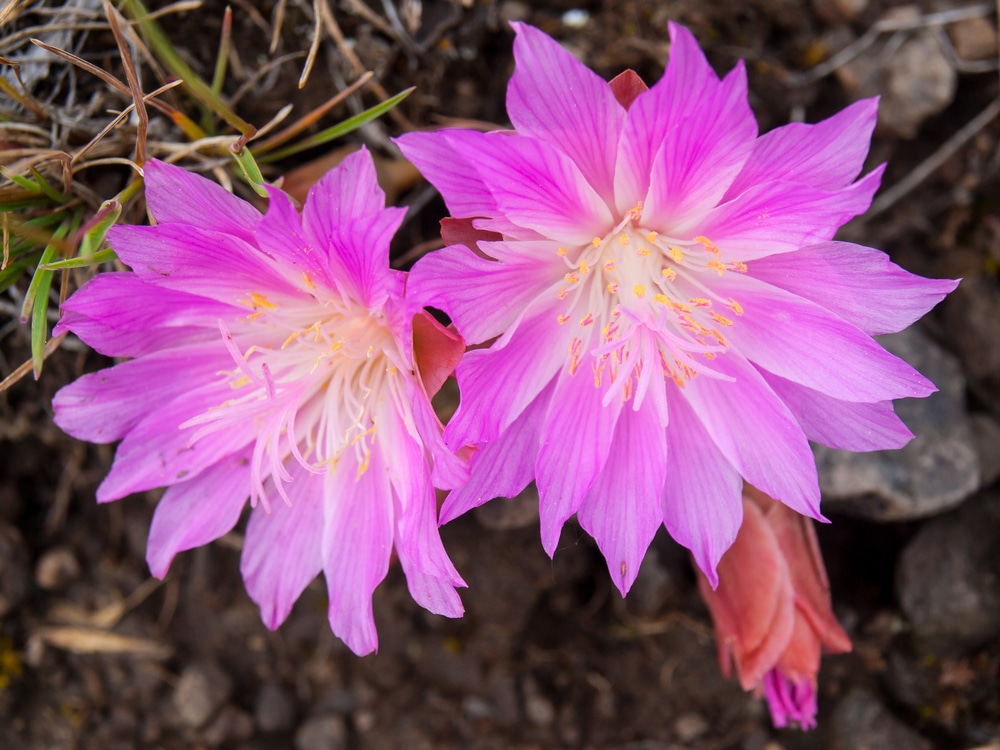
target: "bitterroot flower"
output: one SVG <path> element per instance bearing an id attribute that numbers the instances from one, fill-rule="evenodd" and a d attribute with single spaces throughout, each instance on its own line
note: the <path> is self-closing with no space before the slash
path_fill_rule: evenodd
<path id="1" fill-rule="evenodd" d="M 327 580 L 330 628 L 360 655 L 378 647 L 371 598 L 396 551 L 415 601 L 433 612 L 456 618 L 463 610 L 455 588 L 464 585 L 443 548 L 438 531 L 434 487 L 453 488 L 467 477 L 467 468 L 445 446 L 428 395 L 438 388 L 465 347 L 404 295 L 404 274 L 388 267 L 389 243 L 405 212 L 386 207 L 369 154 L 354 153 L 313 187 L 300 216 L 286 194 L 272 188 L 266 215 L 210 181 L 156 160 L 145 165 L 146 196 L 156 227 L 120 226 L 109 231 L 109 242 L 133 272 L 99 274 L 66 302 L 57 332 L 72 331 L 101 354 L 132 359 L 81 378 L 56 394 L 56 424 L 76 438 L 101 443 L 121 440 L 113 466 L 97 492 L 100 503 L 157 487 L 168 487 L 155 511 L 146 556 L 153 574 L 163 577 L 176 553 L 205 544 L 232 530 L 249 498 L 253 507 L 246 530 L 241 567 L 246 586 L 268 627 L 277 628 L 303 590 L 322 570 Z"/>
<path id="2" fill-rule="evenodd" d="M 715 624 L 720 664 L 727 678 L 734 662 L 743 689 L 765 694 L 775 726 L 782 727 L 794 724 L 805 730 L 815 727 L 817 677 L 822 652 L 839 653 L 851 651 L 851 642 L 832 613 L 828 581 L 812 521 L 750 487 L 745 488 L 743 524 L 735 541 L 718 565 L 719 583 L 714 590 L 703 573 L 698 574 L 699 589 L 711 612 Z"/>
<path id="3" fill-rule="evenodd" d="M 874 249 L 832 240 L 837 228 L 866 209 L 880 181 L 881 167 L 858 180 L 876 117 L 876 101 L 861 101 L 818 125 L 790 124 L 758 138 L 742 63 L 720 81 L 687 30 L 671 25 L 671 59 L 662 80 L 649 89 L 630 71 L 607 84 L 545 34 L 525 24 L 514 24 L 516 69 L 507 92 L 507 109 L 515 131 L 482 133 L 459 129 L 403 135 L 399 146 L 443 195 L 452 215 L 480 237 L 431 254 L 417 264 L 409 278 L 413 295 L 447 312 L 472 348 L 457 367 L 462 402 L 444 435 L 450 446 L 476 445 L 470 482 L 441 507 L 444 522 L 496 496 L 513 496 L 534 479 L 539 486 L 542 544 L 553 555 L 563 525 L 573 514 L 595 538 L 623 595 L 660 523 L 689 549 L 714 585 L 716 564 L 741 528 L 743 479 L 805 515 L 820 519 L 817 473 L 808 440 L 855 451 L 900 447 L 912 436 L 892 411 L 892 398 L 927 396 L 934 386 L 907 364 L 886 352 L 870 336 L 906 328 L 954 288 L 956 282 L 919 279 Z"/>

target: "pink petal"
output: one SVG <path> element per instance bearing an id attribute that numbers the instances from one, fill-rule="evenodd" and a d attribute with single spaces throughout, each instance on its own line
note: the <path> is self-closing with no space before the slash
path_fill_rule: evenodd
<path id="1" fill-rule="evenodd" d="M 563 525 L 577 510 L 607 462 L 617 421 L 622 410 L 622 399 L 614 398 L 606 408 L 601 403 L 608 386 L 597 388 L 585 364 L 576 374 L 562 373 L 556 382 L 551 401 L 540 432 L 540 448 L 535 467 L 535 473 L 540 499 L 540 522 L 543 547 L 551 558 L 554 554 Z"/>
<path id="2" fill-rule="evenodd" d="M 108 502 L 136 492 L 172 485 L 186 478 L 192 478 L 208 467 L 240 450 L 256 437 L 253 431 L 225 429 L 205 435 L 192 444 L 191 439 L 198 427 L 180 429 L 179 425 L 223 403 L 232 391 L 224 382 L 194 390 L 166 404 L 153 406 L 146 417 L 128 433 L 118 447 L 112 467 L 97 491 L 97 502 Z"/>
<path id="3" fill-rule="evenodd" d="M 116 225 L 109 230 L 108 239 L 122 261 L 129 265 L 140 279 L 148 283 L 204 297 L 231 305 L 245 304 L 249 293 L 294 292 L 294 288 L 284 282 L 273 261 L 258 249 L 233 235 L 176 224 L 162 224 L 155 227 Z"/>
<path id="4" fill-rule="evenodd" d="M 253 242 L 253 229 L 262 216 L 251 204 L 235 196 L 211 180 L 194 174 L 188 170 L 154 159 L 144 165 L 145 196 L 151 213 L 160 224 L 179 224 L 232 235 L 249 242 Z M 197 206 L 198 210 L 193 211 L 191 206 Z"/>
<path id="5" fill-rule="evenodd" d="M 532 26 L 516 22 L 511 24 L 517 34 L 514 43 L 515 71 L 507 88 L 507 112 L 519 134 L 544 140 L 571 158 L 590 185 L 610 206 L 614 203 L 614 174 L 617 146 L 626 112 L 616 99 L 609 85 L 550 37 Z"/>
<path id="6" fill-rule="evenodd" d="M 461 218 L 482 217 L 494 217 L 499 214 L 495 198 L 484 180 L 465 154 L 474 153 L 484 145 L 487 136 L 483 133 L 460 129 L 447 129 L 435 132 L 410 132 L 394 140 L 404 155 L 441 194 L 452 216 Z"/>
<path id="7" fill-rule="evenodd" d="M 830 240 L 839 227 L 868 208 L 874 193 L 878 188 L 883 168 L 879 167 L 851 186 L 840 190 L 829 191 L 789 182 L 770 182 L 759 184 L 702 216 L 692 216 L 679 220 L 665 230 L 674 235 L 683 237 L 706 236 L 721 249 L 728 259 L 746 262 L 774 254 L 798 250 L 804 246 Z"/>
<path id="8" fill-rule="evenodd" d="M 530 229 L 564 244 L 587 244 L 596 236 L 603 236 L 612 228 L 613 220 L 606 204 L 588 183 L 579 169 L 570 158 L 547 142 L 518 135 L 489 133 L 480 135 L 476 149 L 467 149 L 463 146 L 458 157 L 469 162 L 492 189 L 498 214 L 520 226 Z"/>
<path id="9" fill-rule="evenodd" d="M 627 69 L 609 81 L 609 85 L 617 101 L 625 110 L 629 109 L 636 98 L 642 93 L 647 91 L 648 87 L 639 75 L 631 69 Z"/>
<path id="10" fill-rule="evenodd" d="M 783 402 L 778 398 L 755 369 L 733 350 L 711 362 L 715 371 L 735 379 L 731 382 L 704 376 L 696 377 L 680 392 L 724 457 L 751 484 L 803 514 L 822 520 L 819 510 L 820 495 L 814 458 L 802 429 Z M 675 410 L 672 405 L 671 432 L 675 427 Z"/>
<path id="11" fill-rule="evenodd" d="M 693 36 L 686 28 L 671 23 L 669 28 L 672 41 L 669 63 L 663 76 L 648 92 L 636 96 L 628 110 L 627 120 L 622 132 L 616 164 L 615 189 L 618 211 L 623 214 L 644 199 L 649 189 L 654 160 L 670 130 L 696 110 L 703 99 L 711 96 L 719 85 L 719 81 Z"/>
<path id="12" fill-rule="evenodd" d="M 219 340 L 216 320 L 245 316 L 247 310 L 183 292 L 146 283 L 133 273 L 112 273 L 97 274 L 62 305 L 62 317 L 53 332 L 55 336 L 70 330 L 99 353 L 116 357 L 137 357 L 182 344 L 190 344 L 203 337 Z"/>
<path id="13" fill-rule="evenodd" d="M 383 458 L 379 452 L 373 451 L 368 469 L 355 481 L 356 468 L 350 462 L 342 460 L 327 487 L 322 547 L 323 565 L 329 596 L 328 617 L 332 630 L 358 656 L 377 650 L 377 639 L 372 606 L 373 591 L 387 574 L 394 535 L 393 528 L 392 493 Z"/>
<path id="14" fill-rule="evenodd" d="M 325 524 L 324 507 L 327 501 L 325 491 L 328 479 L 325 475 L 316 475 L 306 471 L 295 462 L 289 461 L 286 467 L 294 479 L 287 488 L 294 502 L 291 507 L 281 500 L 270 503 L 270 513 L 261 502 L 252 512 L 247 527 L 240 568 L 249 597 L 260 607 L 262 620 L 269 629 L 276 629 L 288 617 L 295 603 L 308 584 L 313 581 L 322 569 L 321 543 Z"/>
<path id="15" fill-rule="evenodd" d="M 86 374 L 58 391 L 53 400 L 56 424 L 64 431 L 78 439 L 96 443 L 108 443 L 120 440 L 155 409 L 189 393 L 193 386 L 213 380 L 216 372 L 227 364 L 216 355 L 219 347 L 217 340 L 210 343 L 158 352 L 93 373 Z M 150 393 L 156 393 L 156 404 L 151 404 Z"/>
<path id="16" fill-rule="evenodd" d="M 175 555 L 183 551 L 199 547 L 215 540 L 232 530 L 239 519 L 250 493 L 250 477 L 247 466 L 252 450 L 245 450 L 221 460 L 192 479 L 174 485 L 168 489 L 158 503 L 152 521 L 147 545 L 146 560 L 154 576 L 164 578 Z"/>
<path id="17" fill-rule="evenodd" d="M 445 311 L 468 343 L 481 343 L 500 335 L 522 314 L 527 306 L 548 288 L 561 281 L 566 268 L 549 241 L 536 243 L 516 243 L 537 251 L 506 259 L 502 262 L 485 259 L 460 246 L 447 247 L 424 256 L 411 270 L 407 286 L 407 297 Z M 487 243 L 490 248 L 503 243 Z"/>
<path id="18" fill-rule="evenodd" d="M 427 396 L 431 397 L 438 392 L 448 377 L 453 373 L 465 350 L 465 343 L 460 336 L 440 324 L 428 313 L 421 311 L 412 318 L 413 358 Z"/>
<path id="19" fill-rule="evenodd" d="M 416 433 L 416 438 L 421 444 L 423 449 L 430 455 L 431 463 L 430 481 L 434 487 L 449 489 L 459 486 L 468 480 L 469 472 L 467 462 L 449 449 L 443 438 L 442 432 L 443 428 L 425 391 L 414 383 L 407 388 L 406 397 L 411 404 L 413 421 Z"/>
<path id="20" fill-rule="evenodd" d="M 826 190 L 834 190 L 846 187 L 859 175 L 868 154 L 871 135 L 877 120 L 878 99 L 866 99 L 855 103 L 827 119 L 815 124 L 792 123 L 775 129 L 759 138 L 750 157 L 728 190 L 725 200 L 729 200 L 758 184 L 775 180 L 795 182 Z"/>
<path id="21" fill-rule="evenodd" d="M 256 228 L 256 238 L 262 250 L 277 261 L 276 265 L 280 272 L 293 283 L 305 282 L 307 289 L 311 283 L 316 286 L 339 290 L 333 275 L 327 246 L 315 247 L 303 225 L 302 218 L 288 194 L 266 185 L 269 198 L 268 210 Z"/>
<path id="22" fill-rule="evenodd" d="M 568 360 L 568 347 L 575 332 L 571 326 L 560 326 L 556 320 L 556 312 L 547 310 L 521 322 L 506 343 L 502 340 L 490 348 L 468 351 L 458 367 L 456 373 L 462 396 L 458 409 L 445 430 L 445 440 L 453 448 L 495 440 L 536 397 Z M 518 384 L 516 390 L 510 387 L 512 383 Z"/>
<path id="23" fill-rule="evenodd" d="M 655 410 L 648 406 L 637 411 L 627 407 L 622 410 L 618 420 L 606 464 L 578 508 L 578 519 L 582 527 L 595 538 L 607 562 L 613 580 L 624 598 L 636 578 L 644 555 L 663 520 L 660 503 L 667 471 L 667 447 L 665 433 Z"/>
<path id="24" fill-rule="evenodd" d="M 901 448 L 911 440 L 913 435 L 910 431 L 894 413 L 892 402 L 858 403 L 839 400 L 786 380 L 762 370 L 762 376 L 790 410 L 803 429 L 808 439 L 833 448 L 860 452 Z"/>
<path id="25" fill-rule="evenodd" d="M 718 585 L 717 564 L 737 537 L 743 517 L 741 494 L 743 482 L 740 475 L 719 451 L 703 425 L 685 401 L 684 395 L 671 388 L 671 421 L 666 431 L 666 479 L 662 490 L 661 511 L 666 529 L 676 541 L 690 550 L 698 566 L 714 588 Z"/>
<path id="26" fill-rule="evenodd" d="M 535 463 L 539 450 L 539 431 L 551 397 L 554 385 L 550 384 L 497 438 L 480 446 L 472 456 L 469 481 L 449 494 L 441 508 L 439 521 L 443 524 L 494 498 L 508 498 L 516 496 L 533 480 Z"/>
<path id="27" fill-rule="evenodd" d="M 819 304 L 870 335 L 895 332 L 904 329 L 921 317 L 957 286 L 958 281 L 928 279 L 909 273 L 893 263 L 885 253 L 867 247 L 841 242 L 828 242 L 805 247 L 795 252 L 768 256 L 748 263 L 749 275 Z M 873 304 L 873 294 L 878 300 Z"/>
<path id="28" fill-rule="evenodd" d="M 812 302 L 744 275 L 728 274 L 716 280 L 713 287 L 716 292 L 735 298 L 743 306 L 744 314 L 723 332 L 731 345 L 750 361 L 775 374 L 838 399 L 868 403 L 904 397 L 923 397 L 935 391 L 934 386 L 907 363 L 889 353 L 862 331 Z"/>
<path id="29" fill-rule="evenodd" d="M 720 84 L 700 96 L 696 107 L 682 120 L 672 124 L 653 160 L 650 188 L 643 204 L 642 219 L 644 226 L 656 227 L 669 225 L 675 216 L 704 212 L 717 204 L 751 152 L 757 132 L 757 124 L 747 99 L 746 73 L 741 62 Z"/>
<path id="30" fill-rule="evenodd" d="M 405 216 L 405 209 L 385 208 L 385 196 L 378 184 L 374 164 L 366 148 L 346 156 L 340 165 L 326 174 L 310 191 L 303 213 L 303 225 L 313 247 L 326 249 L 338 284 L 346 284 L 358 301 L 369 307 L 380 306 L 394 285 L 393 273 L 388 266 L 389 243 Z"/>

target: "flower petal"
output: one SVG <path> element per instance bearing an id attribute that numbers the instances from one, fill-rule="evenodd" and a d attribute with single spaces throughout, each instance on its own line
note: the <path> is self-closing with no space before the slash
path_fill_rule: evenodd
<path id="1" fill-rule="evenodd" d="M 356 654 L 360 656 L 376 650 L 378 645 L 372 606 L 372 594 L 387 573 L 394 535 L 393 526 L 392 492 L 381 452 L 373 451 L 368 469 L 355 481 L 356 468 L 343 460 L 327 483 L 322 547 L 323 565 L 329 596 L 328 617 L 332 630 Z"/>
<path id="2" fill-rule="evenodd" d="M 846 187 L 857 178 L 862 169 L 869 150 L 871 135 L 877 120 L 878 99 L 872 98 L 856 102 L 831 117 L 816 124 L 792 123 L 775 129 L 757 139 L 752 154 L 728 189 L 725 200 L 733 198 L 755 185 L 774 180 L 795 182 L 826 190 L 834 190 Z"/>
<path id="3" fill-rule="evenodd" d="M 574 514 L 607 462 L 617 421 L 622 410 L 622 399 L 612 399 L 608 406 L 602 406 L 602 400 L 608 387 L 596 388 L 589 372 L 577 372 L 574 376 L 564 371 L 556 381 L 551 401 L 540 431 L 540 449 L 534 469 L 540 500 L 540 522 L 543 547 L 551 558 L 555 553 L 563 524 Z"/>
<path id="4" fill-rule="evenodd" d="M 743 315 L 724 331 L 731 345 L 750 361 L 772 373 L 840 400 L 870 403 L 904 397 L 925 397 L 937 389 L 910 365 L 886 351 L 867 334 L 811 301 L 741 274 L 727 274 L 715 281 L 714 291 L 737 300 L 743 307 Z"/>
<path id="5" fill-rule="evenodd" d="M 465 350 L 465 343 L 460 336 L 443 326 L 428 313 L 421 311 L 412 318 L 413 356 L 416 367 L 428 398 L 438 392 L 448 377 L 453 373 Z"/>
<path id="6" fill-rule="evenodd" d="M 270 504 L 269 510 L 261 503 L 252 511 L 247 528 L 241 560 L 241 571 L 249 597 L 260 607 L 262 620 L 269 629 L 276 629 L 287 618 L 297 600 L 308 584 L 313 581 L 322 569 L 321 541 L 323 537 L 326 476 L 310 473 L 291 460 L 286 467 L 293 478 L 291 485 L 294 503 L 291 507 L 280 501 Z"/>
<path id="7" fill-rule="evenodd" d="M 374 164 L 366 148 L 346 156 L 341 165 L 326 174 L 310 191 L 302 216 L 304 229 L 314 247 L 326 249 L 338 283 L 345 284 L 358 301 L 369 307 L 376 307 L 382 304 L 388 292 L 395 284 L 388 262 L 389 244 L 405 215 L 405 209 L 385 208 L 385 196 L 378 184 Z"/>
<path id="8" fill-rule="evenodd" d="M 249 242 L 253 242 L 253 228 L 262 216 L 253 205 L 232 194 L 210 179 L 192 173 L 185 169 L 152 158 L 143 167 L 145 195 L 151 213 L 160 224 L 180 224 L 232 235 Z M 198 206 L 198 211 L 192 211 L 191 206 Z"/>
<path id="9" fill-rule="evenodd" d="M 719 451 L 704 427 L 680 394 L 674 388 L 670 394 L 678 396 L 670 400 L 671 421 L 666 431 L 665 483 L 662 490 L 661 511 L 666 529 L 676 541 L 690 550 L 697 564 L 713 588 L 718 586 L 717 566 L 720 560 L 736 539 L 743 517 L 740 495 L 743 483 L 741 476 Z"/>
<path id="10" fill-rule="evenodd" d="M 623 408 L 616 424 L 607 462 L 578 508 L 578 519 L 582 527 L 595 538 L 606 560 L 613 580 L 624 598 L 637 576 L 643 558 L 657 530 L 663 522 L 660 500 L 667 471 L 667 446 L 665 433 L 655 409 L 648 405 L 636 411 L 630 408 Z"/>
<path id="11" fill-rule="evenodd" d="M 762 376 L 795 417 L 809 440 L 834 448 L 859 452 L 901 448 L 913 438 L 913 434 L 894 413 L 892 402 L 858 403 L 839 400 L 784 379 L 762 370 Z"/>
<path id="12" fill-rule="evenodd" d="M 239 519 L 250 493 L 250 478 L 246 468 L 252 451 L 246 450 L 221 460 L 190 480 L 175 484 L 166 491 L 158 503 L 152 520 L 147 545 L 146 560 L 154 577 L 164 578 L 176 554 L 210 543 L 232 530 Z"/>
<path id="13" fill-rule="evenodd" d="M 507 88 L 507 112 L 519 134 L 544 140 L 571 158 L 590 185 L 609 205 L 614 205 L 614 174 L 617 146 L 626 114 L 606 82 L 581 63 L 570 53 L 549 36 L 528 24 L 511 23 L 516 33 L 513 50 L 517 66 Z"/>
<path id="14" fill-rule="evenodd" d="M 92 373 L 86 374 L 58 391 L 53 400 L 56 424 L 64 431 L 78 439 L 96 443 L 109 443 L 121 439 L 151 412 L 150 393 L 155 393 L 157 404 L 163 406 L 180 397 L 186 398 L 193 384 L 209 382 L 224 363 L 217 355 L 218 343 L 213 343 L 157 352 Z M 183 378 L 177 376 L 178 372 L 186 373 Z"/>
<path id="15" fill-rule="evenodd" d="M 904 329 L 921 317 L 957 286 L 958 281 L 927 279 L 908 272 L 893 263 L 885 253 L 868 247 L 842 242 L 827 242 L 802 248 L 795 252 L 768 256 L 748 263 L 749 275 L 816 303 L 870 335 L 889 333 Z"/>
<path id="16" fill-rule="evenodd" d="M 436 307 L 447 313 L 464 338 L 471 343 L 482 343 L 503 333 L 524 311 L 528 305 L 548 288 L 561 281 L 566 269 L 549 242 L 515 243 L 537 252 L 512 255 L 502 262 L 481 258 L 462 246 L 447 247 L 424 256 L 411 270 L 407 286 L 407 296 L 425 305 Z M 483 243 L 489 248 L 506 243 Z"/>
<path id="17" fill-rule="evenodd" d="M 787 408 L 768 386 L 756 370 L 733 350 L 711 362 L 714 370 L 733 379 L 733 383 L 700 375 L 688 383 L 681 393 L 696 415 L 721 453 L 748 482 L 805 515 L 824 520 L 819 511 L 820 495 L 814 457 L 801 428 Z M 671 428 L 674 428 L 674 416 L 672 407 Z"/>

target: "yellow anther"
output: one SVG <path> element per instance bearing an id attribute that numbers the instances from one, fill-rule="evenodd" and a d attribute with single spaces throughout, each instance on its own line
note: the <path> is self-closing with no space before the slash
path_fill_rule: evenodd
<path id="1" fill-rule="evenodd" d="M 564 300 L 568 295 L 570 291 L 568 287 L 562 287 L 558 292 L 556 297 L 560 300 Z"/>
<path id="2" fill-rule="evenodd" d="M 640 201 L 632 208 L 627 212 L 627 215 L 630 220 L 637 220 L 641 215 L 643 203 Z"/>
<path id="3" fill-rule="evenodd" d="M 637 247 L 636 252 L 639 256 L 648 257 L 652 254 L 649 249 L 645 247 Z"/>
<path id="4" fill-rule="evenodd" d="M 595 236 L 592 241 L 592 244 L 594 248 L 598 248 L 602 246 L 603 242 L 601 238 Z"/>
<path id="5" fill-rule="evenodd" d="M 658 237 L 658 233 L 655 231 L 650 231 L 646 237 L 647 241 L 651 243 L 655 243 Z"/>
<path id="6" fill-rule="evenodd" d="M 593 314 L 589 313 L 580 320 L 580 325 L 584 327 L 591 325 L 594 321 Z"/>
<path id="7" fill-rule="evenodd" d="M 238 379 L 234 381 L 230 384 L 231 388 L 235 389 L 244 386 L 250 382 L 249 376 L 243 375 Z"/>
<path id="8" fill-rule="evenodd" d="M 677 272 L 670 268 L 663 268 L 661 271 L 662 276 L 666 278 L 669 281 L 674 281 L 677 277 Z"/>
<path id="9" fill-rule="evenodd" d="M 310 290 L 315 290 L 316 288 L 314 283 L 310 276 L 306 272 L 302 272 L 302 277 L 305 284 Z"/>
<path id="10" fill-rule="evenodd" d="M 729 298 L 727 305 L 734 313 L 734 314 L 738 316 L 742 316 L 744 311 L 741 305 L 733 298 Z"/>
<path id="11" fill-rule="evenodd" d="M 621 234 L 618 239 L 619 243 L 623 246 L 627 246 L 630 242 L 630 237 L 626 234 Z"/>
<path id="12" fill-rule="evenodd" d="M 644 285 L 638 284 L 633 287 L 633 294 L 638 298 L 644 298 L 646 290 Z"/>
<path id="13" fill-rule="evenodd" d="M 718 259 L 713 259 L 707 263 L 707 267 L 713 269 L 717 271 L 719 275 L 722 275 L 727 269 L 726 265 Z"/>
<path id="14" fill-rule="evenodd" d="M 608 292 L 612 294 L 618 293 L 619 289 L 619 285 L 614 282 L 609 282 L 606 287 Z"/>
<path id="15" fill-rule="evenodd" d="M 659 304 L 665 305 L 669 305 L 670 301 L 666 295 L 662 294 L 656 294 L 653 300 Z"/>
<path id="16" fill-rule="evenodd" d="M 605 271 L 610 272 L 615 271 L 616 267 L 615 261 L 610 260 L 604 263 L 603 267 Z"/>
<path id="17" fill-rule="evenodd" d="M 684 258 L 684 254 L 682 250 L 675 246 L 669 247 L 669 253 L 672 259 L 677 263 L 683 262 Z"/>
<path id="18" fill-rule="evenodd" d="M 570 316 L 567 314 L 561 314 L 557 316 L 557 320 L 560 325 L 565 324 L 569 320 Z"/>
<path id="19" fill-rule="evenodd" d="M 562 257 L 567 255 L 567 248 L 563 247 L 559 247 L 556 252 L 558 256 Z"/>
<path id="20" fill-rule="evenodd" d="M 574 272 L 569 272 L 564 275 L 564 277 L 567 283 L 574 284 L 578 283 L 580 277 Z"/>
<path id="21" fill-rule="evenodd" d="M 733 261 L 728 264 L 729 269 L 733 270 L 739 273 L 746 273 L 748 269 L 746 264 L 742 262 L 737 261 Z"/>
<path id="22" fill-rule="evenodd" d="M 720 249 L 706 237 L 699 235 L 692 239 L 705 247 L 706 250 L 717 256 L 720 256 Z"/>
<path id="23" fill-rule="evenodd" d="M 689 299 L 689 303 L 697 307 L 710 307 L 712 303 L 711 300 L 706 298 L 693 297 Z"/>
<path id="24" fill-rule="evenodd" d="M 583 275 L 587 275 L 591 269 L 589 265 L 585 260 L 581 260 L 579 264 L 579 270 Z"/>
<path id="25" fill-rule="evenodd" d="M 733 321 L 718 313 L 713 311 L 710 316 L 723 326 L 733 326 Z"/>
<path id="26" fill-rule="evenodd" d="M 255 308 L 260 307 L 271 309 L 277 309 L 277 305 L 272 303 L 267 300 L 266 296 L 251 291 L 248 295 L 250 297 L 251 303 Z"/>

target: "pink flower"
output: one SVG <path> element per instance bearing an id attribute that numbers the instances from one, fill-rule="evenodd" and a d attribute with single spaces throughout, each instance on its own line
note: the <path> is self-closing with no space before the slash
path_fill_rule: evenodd
<path id="1" fill-rule="evenodd" d="M 435 487 L 452 488 L 466 479 L 467 469 L 445 446 L 428 395 L 438 388 L 465 347 L 414 303 L 402 297 L 405 275 L 388 267 L 389 243 L 405 211 L 386 207 L 368 153 L 351 154 L 312 189 L 300 217 L 288 196 L 272 188 L 266 215 L 211 182 L 155 160 L 145 166 L 147 201 L 157 226 L 116 226 L 108 235 L 113 247 L 134 272 L 99 274 L 65 303 L 59 331 L 72 331 L 100 353 L 131 360 L 83 377 L 56 394 L 56 424 L 76 438 L 101 443 L 121 440 L 111 471 L 97 490 L 99 503 L 157 487 L 168 487 L 154 514 L 146 556 L 153 574 L 163 578 L 175 554 L 213 541 L 234 528 L 249 497 L 253 508 L 246 531 L 241 567 L 246 586 L 269 628 L 279 626 L 303 590 L 322 570 L 328 583 L 330 628 L 358 655 L 378 647 L 370 599 L 396 551 L 415 601 L 433 612 L 456 618 L 463 612 L 455 587 L 464 585 L 444 550 L 437 529 Z"/>
<path id="2" fill-rule="evenodd" d="M 672 24 L 673 51 L 664 77 L 650 90 L 630 71 L 607 84 L 546 35 L 525 24 L 514 24 L 516 70 L 508 88 L 507 107 L 515 131 L 481 133 L 458 129 L 404 135 L 399 146 L 442 194 L 452 214 L 481 232 L 473 248 L 452 245 L 421 260 L 411 274 L 410 293 L 449 314 L 463 337 L 473 346 L 456 369 L 463 401 L 444 435 L 450 446 L 477 445 L 469 484 L 451 494 L 442 509 L 443 523 L 496 496 L 513 496 L 533 479 L 539 485 L 542 544 L 553 555 L 564 523 L 574 514 L 596 540 L 623 595 L 632 584 L 645 551 L 660 524 L 689 549 L 714 584 L 716 564 L 741 528 L 743 479 L 804 514 L 820 519 L 817 473 L 808 440 L 857 451 L 900 447 L 912 436 L 892 412 L 892 398 L 927 396 L 934 386 L 870 337 L 909 326 L 956 285 L 912 276 L 874 249 L 831 240 L 838 227 L 866 209 L 879 183 L 881 167 L 858 180 L 876 117 L 876 101 L 861 101 L 820 124 L 790 124 L 758 138 L 742 64 L 719 81 L 688 31 Z"/>
<path id="3" fill-rule="evenodd" d="M 734 661 L 743 688 L 765 693 L 775 726 L 784 727 L 793 722 L 805 730 L 816 726 L 816 678 L 820 665 L 821 652 L 840 653 L 851 651 L 851 642 L 832 613 L 828 582 L 812 521 L 748 486 L 743 494 L 744 522 L 736 539 L 718 565 L 718 585 L 715 589 L 699 570 L 699 589 L 709 608 L 715 624 L 721 671 L 728 677 Z"/>

